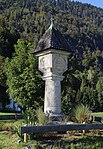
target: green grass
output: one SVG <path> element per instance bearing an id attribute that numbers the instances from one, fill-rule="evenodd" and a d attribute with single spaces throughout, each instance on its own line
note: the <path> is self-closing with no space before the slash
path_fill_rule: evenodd
<path id="1" fill-rule="evenodd" d="M 23 125 L 23 120 L 16 120 L 18 121 L 14 120 L 2 120 L 4 121 L 0 121 L 0 149 L 24 149 L 24 147 L 28 145 L 30 143 L 33 147 L 33 149 L 35 149 L 34 147 L 36 143 L 34 142 L 36 141 L 31 142 L 33 141 L 29 141 L 28 143 L 21 142 L 20 144 L 18 144 L 18 140 L 20 139 L 15 130 L 15 127 L 18 126 L 18 127 L 22 125 Z"/>
<path id="2" fill-rule="evenodd" d="M 23 149 L 21 148 L 25 145 L 24 144 L 18 145 L 17 143 L 17 139 L 18 141 L 16 134 L 15 133 L 13 134 L 12 132 L 8 131 L 2 131 L 4 132 L 0 132 L 0 145 L 1 149 Z"/>
<path id="3" fill-rule="evenodd" d="M 100 117 L 102 118 L 101 120 L 103 124 L 103 113 L 103 112 L 96 112 L 91 115 L 95 116 Z"/>
<path id="4" fill-rule="evenodd" d="M 10 113 L 4 112 L 0 112 L 0 115 L 15 115 L 15 113 Z M 16 113 L 19 114 L 21 113 Z"/>
<path id="5" fill-rule="evenodd" d="M 23 149 L 28 145 L 29 145 L 33 148 L 31 149 L 50 149 L 51 146 L 52 148 L 53 149 L 73 149 L 69 147 L 71 146 L 71 143 L 75 148 L 76 149 L 102 149 L 103 147 L 103 136 L 91 135 L 92 136 L 88 135 L 84 135 L 86 136 L 81 135 L 79 136 L 80 135 L 75 136 L 77 135 L 71 135 L 67 134 L 67 137 L 61 136 L 63 137 L 58 136 L 54 137 L 56 136 L 49 137 L 51 136 L 48 137 L 40 138 L 36 140 L 30 140 L 26 143 L 22 142 L 19 144 L 17 143 L 18 139 L 17 133 L 16 135 L 14 132 L 7 131 L 3 131 L 1 132 L 0 133 L 0 149 Z"/>
<path id="6" fill-rule="evenodd" d="M 35 141 L 29 141 L 26 143 L 22 142 L 21 141 L 19 145 L 18 142 L 18 138 L 17 134 L 14 133 L 9 131 L 4 131 L 0 132 L 0 149 L 25 149 L 23 148 L 30 144 L 33 148 L 33 149 L 37 149 L 33 147 L 37 146 L 36 145 Z"/>
<path id="7" fill-rule="evenodd" d="M 98 116 L 103 118 L 103 112 L 95 112 L 91 115 L 96 116 Z"/>

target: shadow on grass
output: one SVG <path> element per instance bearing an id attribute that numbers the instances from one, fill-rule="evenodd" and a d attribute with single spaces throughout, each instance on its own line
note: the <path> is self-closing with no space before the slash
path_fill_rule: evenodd
<path id="1" fill-rule="evenodd" d="M 72 143 L 75 147 L 79 148 L 77 147 L 82 147 L 84 149 L 84 148 L 88 149 L 86 148 L 90 149 L 91 147 L 95 147 L 93 148 L 97 147 L 96 149 L 98 148 L 98 147 L 103 148 L 103 136 L 85 136 L 87 135 L 80 137 L 79 136 L 76 138 L 69 138 L 71 139 L 67 138 L 63 138 L 62 136 L 57 136 L 53 135 L 55 136 L 46 136 L 35 138 L 40 143 L 42 148 L 45 149 L 43 148 L 47 149 L 49 148 L 53 149 L 51 148 L 55 149 L 53 148 L 63 149 L 67 148 L 69 149 Z"/>

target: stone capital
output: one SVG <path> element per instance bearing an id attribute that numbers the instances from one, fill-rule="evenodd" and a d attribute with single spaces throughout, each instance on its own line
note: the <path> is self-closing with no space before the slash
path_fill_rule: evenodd
<path id="1" fill-rule="evenodd" d="M 41 55 L 39 58 L 39 69 L 43 74 L 43 76 L 47 76 L 54 75 L 54 74 L 58 76 L 62 76 L 65 71 L 67 70 L 67 62 L 68 64 L 67 59 L 67 55 L 60 55 L 60 53 L 49 53 L 45 55 Z"/>

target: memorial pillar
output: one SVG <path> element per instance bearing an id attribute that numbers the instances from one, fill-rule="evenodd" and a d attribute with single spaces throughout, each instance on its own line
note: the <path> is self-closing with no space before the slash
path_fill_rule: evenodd
<path id="1" fill-rule="evenodd" d="M 54 27 L 53 20 L 52 20 L 50 26 L 38 43 L 37 47 L 36 48 L 32 53 L 33 53 L 38 57 L 39 61 L 39 69 L 43 74 L 42 78 L 45 82 L 45 86 L 44 105 L 44 111 L 46 115 L 49 115 L 49 117 L 56 117 L 63 116 L 63 114 L 61 110 L 61 81 L 62 81 L 64 77 L 63 74 L 67 69 L 67 60 L 69 52 L 70 47 L 69 43 L 66 39 L 59 31 L 59 30 Z"/>
<path id="2" fill-rule="evenodd" d="M 59 117 L 63 116 L 63 114 L 61 110 L 61 81 L 62 81 L 64 77 L 63 74 L 67 69 L 67 61 L 68 53 L 64 51 L 58 51 L 54 49 L 51 49 L 47 52 L 42 52 L 42 54 L 38 55 L 39 59 L 39 70 L 43 73 L 43 77 L 42 78 L 45 82 L 45 87 L 44 104 L 44 110 L 45 114 L 47 114 L 51 117 Z"/>

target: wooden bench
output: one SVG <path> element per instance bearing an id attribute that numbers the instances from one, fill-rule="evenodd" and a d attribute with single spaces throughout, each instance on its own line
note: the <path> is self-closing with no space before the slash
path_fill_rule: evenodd
<path id="1" fill-rule="evenodd" d="M 27 141 L 26 135 L 30 133 L 34 133 L 38 134 L 36 133 L 51 132 L 62 132 L 74 130 L 92 130 L 97 129 L 102 130 L 103 128 L 103 124 L 69 124 L 67 125 L 54 125 L 40 126 L 22 126 L 20 129 L 21 134 L 24 134 L 24 142 L 28 142 Z"/>

